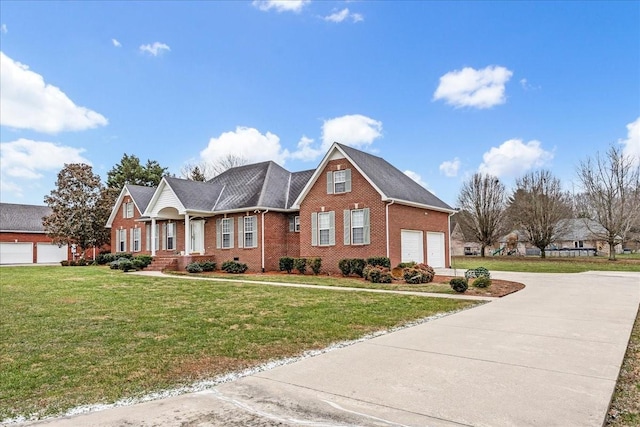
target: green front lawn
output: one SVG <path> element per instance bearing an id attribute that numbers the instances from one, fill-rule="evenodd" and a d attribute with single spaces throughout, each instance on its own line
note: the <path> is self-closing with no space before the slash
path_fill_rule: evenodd
<path id="1" fill-rule="evenodd" d="M 640 259 L 629 256 L 621 256 L 617 261 L 610 261 L 606 258 L 602 257 L 550 258 L 543 259 L 535 257 L 488 256 L 484 258 L 475 256 L 468 256 L 466 257 L 453 257 L 452 262 L 452 268 L 461 269 L 463 270 L 482 266 L 492 271 L 534 272 L 547 273 L 578 273 L 588 271 L 623 271 L 640 272 Z"/>
<path id="2" fill-rule="evenodd" d="M 138 276 L 98 267 L 2 267 L 0 271 L 1 328 L 0 353 L 0 420 L 30 414 L 44 415 L 58 414 L 76 405 L 113 402 L 121 398 L 138 396 L 253 366 L 270 360 L 299 354 L 306 350 L 323 348 L 334 342 L 354 339 L 371 332 L 385 329 L 438 313 L 470 307 L 473 301 L 282 287 Z"/>

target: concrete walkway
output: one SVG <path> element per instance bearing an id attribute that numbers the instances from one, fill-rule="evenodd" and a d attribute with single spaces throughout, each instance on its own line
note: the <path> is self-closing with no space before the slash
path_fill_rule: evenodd
<path id="1" fill-rule="evenodd" d="M 528 286 L 520 292 L 475 308 L 238 380 L 201 392 L 83 415 L 37 423 L 49 426 L 434 426 L 602 426 L 640 301 L 640 273 L 592 272 L 579 274 L 494 273 L 496 278 L 523 282 Z"/>

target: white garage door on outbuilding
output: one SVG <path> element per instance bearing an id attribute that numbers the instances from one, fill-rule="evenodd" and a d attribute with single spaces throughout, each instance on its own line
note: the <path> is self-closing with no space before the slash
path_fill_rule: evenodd
<path id="1" fill-rule="evenodd" d="M 54 263 L 59 263 L 60 261 L 67 260 L 68 256 L 68 245 L 59 246 L 55 244 L 38 242 L 37 245 L 37 264 Z"/>
<path id="2" fill-rule="evenodd" d="M 444 233 L 436 232 L 427 232 L 427 264 L 432 267 L 437 268 L 445 268 L 445 246 Z"/>
<path id="3" fill-rule="evenodd" d="M 0 242 L 0 264 L 33 264 L 33 243 L 16 242 L 18 243 L 10 242 Z"/>
<path id="4" fill-rule="evenodd" d="M 423 231 L 407 230 L 401 230 L 401 262 L 409 262 L 424 263 Z"/>

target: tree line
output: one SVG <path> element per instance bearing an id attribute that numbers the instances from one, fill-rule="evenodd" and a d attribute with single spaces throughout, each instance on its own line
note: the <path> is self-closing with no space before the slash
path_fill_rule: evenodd
<path id="1" fill-rule="evenodd" d="M 516 180 L 514 190 L 509 194 L 504 185 L 497 177 L 486 174 L 477 173 L 464 182 L 457 199 L 460 211 L 457 215 L 464 234 L 481 246 L 481 256 L 485 257 L 485 249 L 497 243 L 502 236 L 513 230 L 521 230 L 529 243 L 541 251 L 541 257 L 545 258 L 545 249 L 557 240 L 562 220 L 570 218 L 586 218 L 599 225 L 598 229 L 588 229 L 592 234 L 609 244 L 609 259 L 615 260 L 615 245 L 628 241 L 632 232 L 640 233 L 640 160 L 624 154 L 620 146 L 611 145 L 605 153 L 599 153 L 580 162 L 576 169 L 579 191 L 576 195 L 562 190 L 560 180 L 547 170 L 540 170 L 527 173 Z"/>

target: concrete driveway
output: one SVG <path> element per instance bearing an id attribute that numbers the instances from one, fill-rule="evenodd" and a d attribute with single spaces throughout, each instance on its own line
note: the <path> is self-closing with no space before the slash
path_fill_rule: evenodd
<path id="1" fill-rule="evenodd" d="M 495 278 L 524 282 L 527 286 L 523 291 L 475 308 L 215 387 L 202 392 L 34 424 L 54 426 L 410 426 L 601 426 L 605 417 L 640 301 L 640 273 L 591 272 L 579 274 L 494 273 Z"/>

